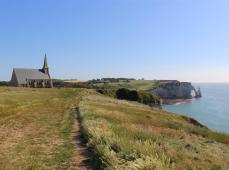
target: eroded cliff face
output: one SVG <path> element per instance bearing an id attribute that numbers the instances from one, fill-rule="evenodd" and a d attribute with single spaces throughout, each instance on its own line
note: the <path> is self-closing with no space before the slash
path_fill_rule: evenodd
<path id="1" fill-rule="evenodd" d="M 193 87 L 191 83 L 187 82 L 172 81 L 168 81 L 170 82 L 163 83 L 159 85 L 159 86 L 152 90 L 152 93 L 158 96 L 159 96 L 164 99 L 190 99 L 194 96 L 192 96 L 192 91 L 196 92 L 195 88 Z"/>

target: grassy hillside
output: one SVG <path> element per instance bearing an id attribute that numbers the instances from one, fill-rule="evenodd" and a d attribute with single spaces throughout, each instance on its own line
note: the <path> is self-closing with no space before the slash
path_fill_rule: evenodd
<path id="1" fill-rule="evenodd" d="M 102 96 L 88 90 L 76 89 L 33 89 L 1 87 L 0 90 L 0 169 L 6 170 L 23 169 L 72 169 L 73 161 L 74 146 L 72 136 L 74 122 L 76 119 L 76 107 L 80 108 L 83 130 L 85 136 L 88 140 L 88 147 L 92 149 L 101 169 L 189 169 L 229 169 L 229 136 L 224 134 L 214 132 L 209 130 L 205 127 L 200 127 L 194 120 L 174 114 L 165 112 L 155 108 L 151 108 L 144 105 L 132 102 L 122 101 Z"/>
<path id="2" fill-rule="evenodd" d="M 125 81 L 115 82 L 109 83 L 103 84 L 105 83 L 97 83 L 96 86 L 99 87 L 106 87 L 108 89 L 113 89 L 126 88 L 132 90 L 142 90 L 146 91 L 152 89 L 156 84 L 157 83 L 153 80 L 132 80 L 127 82 Z"/>
<path id="3" fill-rule="evenodd" d="M 0 90 L 0 170 L 29 169 L 68 169 L 70 166 L 73 149 L 72 138 L 70 137 L 72 132 L 72 126 L 75 120 L 75 113 L 74 108 L 78 105 L 80 97 L 86 91 L 69 89 L 34 89 L 12 88 L 5 88 L 1 87 Z"/>
<path id="4" fill-rule="evenodd" d="M 156 85 L 156 81 L 150 80 L 133 80 L 129 82 L 129 86 L 133 89 L 138 90 L 144 90 L 146 91 L 151 89 Z"/>
<path id="5" fill-rule="evenodd" d="M 191 119 L 145 106 L 140 104 L 117 100 L 97 95 L 85 96 L 80 105 L 80 109 L 82 122 L 84 133 L 88 140 L 88 145 L 93 151 L 100 163 L 101 169 L 135 169 L 176 169 L 180 170 L 189 169 L 210 169 L 214 170 L 221 169 L 229 169 L 229 136 L 224 134 L 214 132 L 209 130 L 205 127 L 198 126 L 198 123 Z"/>

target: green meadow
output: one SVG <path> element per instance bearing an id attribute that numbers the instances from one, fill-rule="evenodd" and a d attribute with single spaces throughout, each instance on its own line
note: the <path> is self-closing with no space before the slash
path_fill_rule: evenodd
<path id="1" fill-rule="evenodd" d="M 147 169 L 151 170 L 184 169 L 207 169 L 211 170 L 224 169 L 229 169 L 229 136 L 225 134 L 214 132 L 205 127 L 199 126 L 199 124 L 191 119 L 133 102 L 121 101 L 98 94 L 94 91 L 70 88 L 36 89 L 1 87 L 0 90 L 0 170 L 29 169 L 55 169 L 59 170 L 66 169 L 75 169 L 72 167 L 74 160 L 74 142 L 72 136 L 74 123 L 76 120 L 76 108 L 79 107 L 83 135 L 87 142 L 87 146 L 92 152 L 97 164 L 97 169 L 122 170 L 126 169 L 135 170 Z M 147 88 L 144 85 L 137 84 L 143 88 Z"/>
<path id="2" fill-rule="evenodd" d="M 158 83 L 161 83 L 153 80 L 131 80 L 127 82 L 126 81 L 112 82 L 104 84 L 105 83 L 96 83 L 95 85 L 98 87 L 104 87 L 108 89 L 117 89 L 124 88 L 132 90 L 136 90 L 141 91 L 141 90 L 146 91 L 153 89 Z"/>

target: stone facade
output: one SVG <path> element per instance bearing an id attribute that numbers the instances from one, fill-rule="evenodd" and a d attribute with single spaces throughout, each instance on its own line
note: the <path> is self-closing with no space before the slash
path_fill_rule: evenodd
<path id="1" fill-rule="evenodd" d="M 10 85 L 20 87 L 24 87 L 43 88 L 51 88 L 53 87 L 53 83 L 49 72 L 49 69 L 46 55 L 45 54 L 44 64 L 42 69 L 33 69 L 15 68 L 13 70 L 12 77 L 10 83 Z"/>

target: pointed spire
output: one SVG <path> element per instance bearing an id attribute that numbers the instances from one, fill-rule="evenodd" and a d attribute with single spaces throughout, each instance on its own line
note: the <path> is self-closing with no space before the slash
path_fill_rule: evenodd
<path id="1" fill-rule="evenodd" d="M 47 56 L 45 53 L 44 63 L 43 68 L 41 70 L 43 73 L 49 75 L 49 69 L 47 60 Z"/>
<path id="2" fill-rule="evenodd" d="M 43 69 L 44 69 L 48 68 L 47 55 L 45 54 L 44 62 Z"/>

